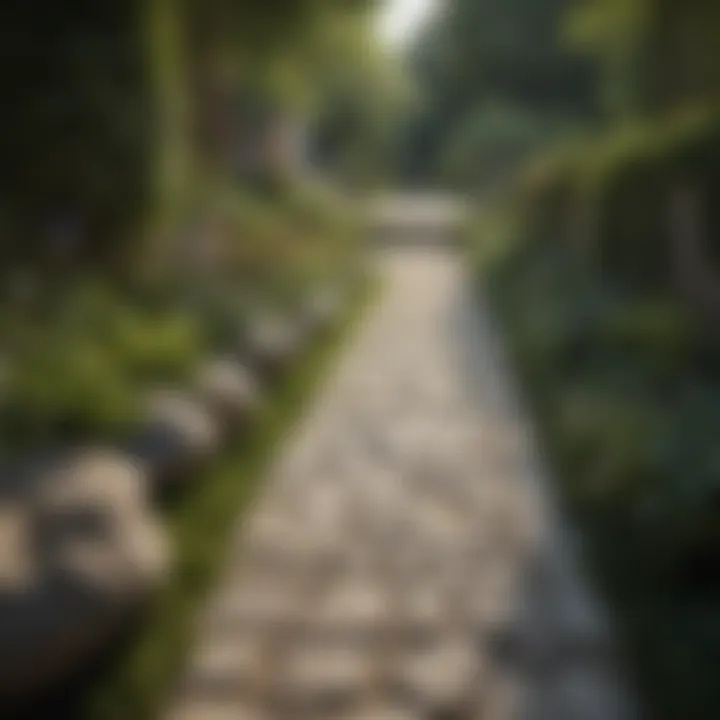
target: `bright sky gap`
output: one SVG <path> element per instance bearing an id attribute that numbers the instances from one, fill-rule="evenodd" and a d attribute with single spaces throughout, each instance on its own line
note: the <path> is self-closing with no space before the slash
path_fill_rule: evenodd
<path id="1" fill-rule="evenodd" d="M 379 31 L 384 41 L 391 46 L 402 46 L 418 31 L 429 14 L 436 4 L 436 0 L 388 0 L 380 12 L 379 21 Z"/>

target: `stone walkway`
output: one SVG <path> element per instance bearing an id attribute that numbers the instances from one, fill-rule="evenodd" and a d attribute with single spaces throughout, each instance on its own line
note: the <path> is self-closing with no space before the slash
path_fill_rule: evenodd
<path id="1" fill-rule="evenodd" d="M 289 442 L 253 514 L 238 537 L 228 572 L 203 621 L 199 645 L 168 717 L 174 720 L 352 719 L 357 720 L 621 720 L 633 718 L 609 633 L 574 563 L 568 537 L 554 516 L 547 487 L 481 308 L 471 296 L 459 259 L 442 247 L 417 246 L 384 252 L 380 260 L 387 279 L 385 289 L 315 406 Z"/>

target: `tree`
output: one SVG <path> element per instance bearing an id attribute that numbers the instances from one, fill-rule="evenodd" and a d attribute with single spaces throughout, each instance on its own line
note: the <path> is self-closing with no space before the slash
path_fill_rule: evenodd
<path id="1" fill-rule="evenodd" d="M 540 115 L 509 105 L 490 102 L 480 106 L 476 111 L 468 113 L 447 143 L 441 161 L 442 177 L 453 185 L 477 190 L 490 189 L 501 184 L 518 169 L 530 154 L 552 142 L 567 138 L 573 129 L 567 119 Z"/>
<path id="2" fill-rule="evenodd" d="M 717 43 L 720 36 L 720 5 L 702 0 L 687 0 L 681 3 L 674 0 L 585 0 L 569 17 L 567 34 L 576 47 L 596 60 L 601 68 L 606 106 L 614 115 L 664 112 L 685 104 L 711 102 L 718 100 L 720 84 L 720 59 L 717 54 Z"/>
<path id="3" fill-rule="evenodd" d="M 375 44 L 371 29 L 367 23 L 355 23 L 338 36 L 336 44 L 327 47 L 318 67 L 318 91 L 322 99 L 317 109 L 314 138 L 314 158 L 344 180 L 363 182 L 384 179 L 393 166 L 397 129 L 415 99 L 407 77 L 395 60 Z M 341 65 L 333 60 L 341 55 L 346 61 Z"/>
<path id="4" fill-rule="evenodd" d="M 432 19 L 411 49 L 409 62 L 424 95 L 427 109 L 413 130 L 429 158 L 418 164 L 417 157 L 423 150 L 416 146 L 408 151 L 413 165 L 426 168 L 420 172 L 437 171 L 443 138 L 450 137 L 467 123 L 467 118 L 486 102 L 497 102 L 542 115 L 590 116 L 594 111 L 594 77 L 591 63 L 561 42 L 561 30 L 570 0 L 454 0 Z"/>

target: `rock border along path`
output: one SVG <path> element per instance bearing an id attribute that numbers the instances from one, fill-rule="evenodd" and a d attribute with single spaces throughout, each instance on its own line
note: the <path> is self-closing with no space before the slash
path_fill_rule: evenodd
<path id="1" fill-rule="evenodd" d="M 286 447 L 252 515 L 236 539 L 225 578 L 202 621 L 199 645 L 167 716 L 172 720 L 235 720 L 351 718 L 373 720 L 423 718 L 445 720 L 621 720 L 635 717 L 609 632 L 575 564 L 566 532 L 555 516 L 546 483 L 483 311 L 472 296 L 456 254 L 440 246 L 405 246 L 379 253 L 387 285 L 315 406 Z"/>

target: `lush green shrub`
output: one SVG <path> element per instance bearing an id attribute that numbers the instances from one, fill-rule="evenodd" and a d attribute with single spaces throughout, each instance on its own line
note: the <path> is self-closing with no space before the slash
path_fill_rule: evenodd
<path id="1" fill-rule="evenodd" d="M 692 316 L 678 303 L 666 301 L 650 300 L 631 302 L 618 302 L 602 317 L 598 328 L 599 340 L 602 346 L 624 356 L 629 361 L 636 358 L 646 366 L 660 370 L 664 368 L 667 373 L 677 372 L 688 366 L 696 349 L 699 329 L 695 326 Z"/>
<path id="2" fill-rule="evenodd" d="M 466 189 L 482 189 L 496 187 L 517 171 L 518 167 L 541 149 L 557 143 L 560 137 L 566 138 L 573 130 L 568 120 L 542 116 L 512 105 L 486 102 L 473 112 L 469 112 L 452 134 L 450 142 L 442 158 L 442 170 L 445 180 L 454 186 Z"/>
<path id="3" fill-rule="evenodd" d="M 135 417 L 142 392 L 153 383 L 187 381 L 203 350 L 199 320 L 182 309 L 151 310 L 135 305 L 106 287 L 84 285 L 65 296 L 41 318 L 26 316 L 19 321 L 5 348 L 8 376 L 0 396 L 3 442 L 9 445 L 100 437 L 122 432 Z"/>
<path id="4" fill-rule="evenodd" d="M 10 373 L 10 380 L 2 397 L 0 409 L 3 428 L 3 442 L 10 448 L 16 448 L 27 443 L 46 443 L 61 440 L 75 440 L 92 435 L 102 435 L 109 432 L 120 432 L 132 419 L 136 410 L 136 395 L 128 377 L 123 373 L 110 349 L 88 339 L 57 337 L 45 339 L 42 347 L 23 354 Z"/>
<path id="5" fill-rule="evenodd" d="M 720 592 L 720 458 L 717 439 L 720 429 L 720 365 L 703 329 L 679 298 L 648 291 L 644 281 L 620 292 L 605 274 L 584 272 L 568 243 L 553 242 L 538 214 L 522 212 L 523 206 L 515 206 L 508 221 L 496 221 L 477 236 L 493 245 L 487 233 L 496 234 L 502 247 L 478 255 L 485 286 L 499 314 L 512 359 L 523 380 L 568 507 L 573 511 L 587 542 L 587 552 L 614 607 L 652 706 L 652 717 L 715 717 L 720 703 L 711 673 L 704 672 L 720 644 L 716 626 L 717 614 L 697 611 L 715 605 Z"/>
<path id="6" fill-rule="evenodd" d="M 668 291 L 673 286 L 670 215 L 670 208 L 674 193 L 688 184 L 700 193 L 710 252 L 717 254 L 715 229 L 720 221 L 717 208 L 720 197 L 720 121 L 714 115 L 695 112 L 662 124 L 636 124 L 584 143 L 576 143 L 535 163 L 520 182 L 518 196 L 533 218 L 533 225 L 537 235 L 580 247 L 589 246 L 589 256 L 608 281 L 625 288 Z"/>
<path id="7" fill-rule="evenodd" d="M 515 181 L 513 190 L 516 201 L 532 219 L 535 238 L 541 237 L 556 242 L 571 243 L 574 230 L 573 220 L 577 212 L 583 209 L 588 200 L 583 181 L 583 170 L 587 155 L 586 145 L 578 144 L 563 147 L 535 159 Z"/>

